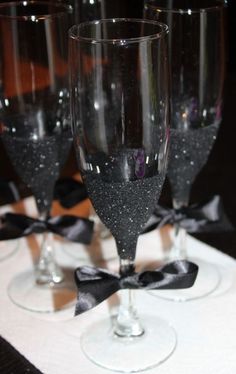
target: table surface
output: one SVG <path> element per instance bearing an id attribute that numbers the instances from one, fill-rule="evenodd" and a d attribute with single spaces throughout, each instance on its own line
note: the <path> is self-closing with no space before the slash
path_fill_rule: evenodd
<path id="1" fill-rule="evenodd" d="M 218 268 L 221 275 L 221 281 L 219 286 L 210 296 L 197 300 L 186 302 L 174 302 L 155 297 L 143 291 L 136 291 L 137 306 L 140 314 L 153 315 L 160 317 L 168 321 L 175 329 L 178 339 L 176 350 L 170 358 L 159 367 L 146 372 L 165 374 L 184 372 L 196 374 L 236 374 L 236 338 L 236 320 L 235 316 L 236 304 L 236 261 L 227 255 L 199 241 L 188 235 L 188 249 L 191 256 L 204 259 L 214 264 Z M 10 301 L 7 292 L 7 287 L 11 279 L 17 274 L 32 266 L 32 260 L 37 254 L 36 241 L 31 238 L 19 240 L 19 247 L 15 254 L 8 259 L 0 263 L 0 293 L 1 297 L 0 320 L 0 334 L 40 370 L 46 374 L 87 374 L 94 373 L 98 374 L 107 373 L 107 370 L 97 367 L 86 358 L 80 347 L 80 335 L 90 324 L 102 318 L 109 318 L 110 313 L 116 306 L 119 299 L 117 295 L 104 302 L 92 310 L 74 318 L 74 306 L 66 310 L 52 314 L 45 314 L 33 313 L 20 309 Z M 136 263 L 138 268 L 155 264 L 162 258 L 168 245 L 168 238 L 171 232 L 167 226 L 160 232 L 155 230 L 140 237 L 138 245 Z M 64 242 L 57 241 L 56 248 L 56 255 L 59 263 L 72 271 L 75 267 L 89 261 L 85 247 Z M 115 253 L 114 241 L 110 239 L 101 243 L 104 253 Z M 35 214 L 31 197 L 21 203 L 27 213 Z M 119 267 L 116 259 L 107 263 L 109 268 L 115 270 Z"/>

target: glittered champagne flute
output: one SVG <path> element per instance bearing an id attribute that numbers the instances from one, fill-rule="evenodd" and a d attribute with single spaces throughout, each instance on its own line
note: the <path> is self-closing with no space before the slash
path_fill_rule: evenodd
<path id="1" fill-rule="evenodd" d="M 115 238 L 120 264 L 120 273 L 126 275 L 133 271 L 135 264 L 135 258 L 137 239 L 150 215 L 160 194 L 165 174 L 168 144 L 169 83 L 168 64 L 166 45 L 167 26 L 151 21 L 124 19 L 109 19 L 79 24 L 70 30 L 70 55 L 69 59 L 71 87 L 71 104 L 74 142 L 80 171 L 94 208 L 104 224 L 109 228 Z M 98 365 L 112 370 L 126 372 L 140 371 L 158 365 L 169 357 L 175 346 L 175 333 L 167 323 L 156 316 L 143 316 L 143 320 L 139 319 L 136 308 L 133 302 L 134 291 L 123 289 L 121 297 L 121 307 L 112 327 L 108 318 L 89 327 L 82 336 L 82 349 L 90 360 Z M 146 349 L 155 345 L 156 349 Z"/>
<path id="2" fill-rule="evenodd" d="M 142 17 L 142 1 L 130 0 L 128 2 L 125 0 L 114 1 L 106 0 L 71 0 L 70 3 L 73 8 L 73 16 L 74 24 L 78 24 L 82 22 L 93 21 L 99 19 L 113 18 Z M 90 246 L 86 246 L 80 245 L 80 249 L 77 244 L 72 244 L 65 246 L 65 251 L 69 256 L 81 261 L 86 261 L 91 260 L 96 263 L 101 262 L 114 260 L 116 257 L 116 250 L 114 241 L 110 231 L 102 222 L 92 207 L 91 206 L 90 219 L 94 221 L 95 225 L 95 231 L 93 240 Z"/>
<path id="3" fill-rule="evenodd" d="M 10 2 L 0 4 L 0 31 L 1 49 L 0 53 L 1 67 L 1 104 L 0 115 L 2 128 L 1 133 L 2 140 L 11 161 L 15 169 L 24 182 L 30 187 L 34 195 L 40 219 L 45 220 L 49 217 L 53 197 L 54 185 L 59 175 L 60 170 L 68 155 L 72 138 L 69 119 L 68 82 L 68 47 L 67 32 L 69 25 L 70 7 L 59 3 L 50 3 L 38 1 L 25 1 L 23 2 Z M 35 268 L 14 276 L 9 286 L 8 293 L 12 301 L 20 307 L 37 312 L 53 312 L 68 306 L 75 295 L 74 290 L 65 281 L 65 275 L 55 260 L 52 234 L 45 232 L 42 236 L 41 253 Z"/>
<path id="4" fill-rule="evenodd" d="M 172 108 L 170 154 L 167 175 L 171 186 L 174 209 L 180 209 L 188 206 L 192 184 L 208 158 L 217 136 L 222 116 L 223 88 L 225 73 L 225 2 L 221 0 L 174 0 L 170 1 L 158 0 L 145 0 L 144 18 L 165 22 L 169 26 L 168 44 L 172 83 Z M 195 257 L 193 261 L 199 265 L 199 274 L 195 284 L 190 290 L 167 291 L 160 296 L 179 301 L 189 300 L 206 296 L 215 290 L 220 280 L 219 272 L 216 266 Z M 170 253 L 170 258 L 189 258 L 186 242 L 186 230 L 176 223 L 174 229 L 173 246 Z M 160 295 L 159 291 L 154 294 Z"/>

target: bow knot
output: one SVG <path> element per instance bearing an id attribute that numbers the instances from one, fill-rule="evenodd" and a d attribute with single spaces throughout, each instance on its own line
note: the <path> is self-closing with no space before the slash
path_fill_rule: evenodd
<path id="1" fill-rule="evenodd" d="M 43 233 L 48 230 L 47 225 L 47 223 L 45 221 L 39 220 L 38 221 L 32 222 L 32 224 L 30 228 L 30 231 L 34 232 L 35 234 L 39 234 Z"/>
<path id="2" fill-rule="evenodd" d="M 124 275 L 123 274 L 119 280 L 119 283 L 120 289 L 134 289 L 139 288 L 139 287 L 141 284 L 138 273 L 134 273 L 126 276 Z"/>

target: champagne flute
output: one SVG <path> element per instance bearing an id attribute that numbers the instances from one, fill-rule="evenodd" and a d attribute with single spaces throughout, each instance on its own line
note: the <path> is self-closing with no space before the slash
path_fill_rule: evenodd
<path id="1" fill-rule="evenodd" d="M 191 190 L 191 186 L 199 172 L 206 162 L 216 139 L 221 120 L 223 96 L 223 87 L 225 75 L 225 2 L 220 0 L 174 0 L 170 1 L 158 0 L 145 0 L 144 18 L 165 22 L 169 26 L 168 44 L 172 82 L 172 109 L 170 155 L 167 175 L 172 189 L 173 205 L 176 210 L 188 206 Z M 199 273 L 196 283 L 190 290 L 168 291 L 160 296 L 178 301 L 189 300 L 206 296 L 215 290 L 219 283 L 220 277 L 218 269 L 206 261 L 194 258 L 194 262 L 199 265 Z M 173 246 L 170 253 L 170 257 L 183 259 L 188 257 L 186 242 L 186 231 L 177 222 L 174 226 L 174 233 Z M 161 295 L 157 290 L 156 295 Z"/>
<path id="2" fill-rule="evenodd" d="M 109 0 L 92 0 L 94 1 L 86 0 L 81 1 L 79 0 L 71 0 L 70 2 L 73 8 L 73 15 L 74 23 L 77 24 L 84 22 L 100 19 L 113 18 L 126 18 L 128 17 L 141 18 L 142 14 L 142 1 L 130 0 L 128 2 L 125 0 L 120 0 L 116 2 L 112 2 Z M 65 247 L 65 252 L 70 256 L 78 260 L 85 261 L 89 259 L 96 263 L 101 262 L 114 260 L 116 257 L 116 249 L 114 241 L 109 229 L 103 224 L 92 207 L 91 206 L 90 218 L 95 222 L 95 230 L 94 239 L 90 246 L 85 247 L 82 245 L 79 246 L 72 243 Z"/>
<path id="3" fill-rule="evenodd" d="M 59 175 L 61 167 L 67 158 L 71 144 L 72 137 L 70 129 L 68 97 L 68 65 L 67 61 L 68 49 L 67 31 L 69 27 L 70 7 L 59 3 L 51 3 L 36 1 L 24 1 L 22 2 L 10 2 L 0 4 L 0 34 L 1 48 L 0 52 L 1 70 L 1 107 L 0 111 L 1 125 L 1 135 L 3 143 L 14 167 L 21 178 L 31 189 L 35 198 L 40 219 L 44 220 L 48 218 L 53 198 L 54 185 Z M 8 289 L 9 296 L 14 303 L 21 307 L 32 311 L 43 312 L 52 312 L 69 306 L 75 295 L 74 291 L 65 280 L 65 276 L 55 260 L 54 255 L 52 234 L 44 232 L 41 248 L 41 254 L 35 268 L 16 276 L 11 282 Z"/>
<path id="4" fill-rule="evenodd" d="M 90 198 L 95 210 L 103 222 L 110 230 L 115 238 L 120 264 L 120 274 L 126 275 L 133 271 L 138 236 L 152 212 L 154 205 L 160 194 L 165 174 L 168 148 L 169 99 L 168 62 L 166 46 L 167 26 L 156 22 L 133 19 L 109 19 L 83 23 L 70 29 L 69 56 L 71 91 L 71 109 L 74 141 L 79 167 Z M 160 363 L 167 359 L 174 350 L 176 342 L 174 330 L 164 321 L 155 316 L 146 316 L 140 322 L 133 301 L 133 290 L 122 290 L 122 300 L 118 315 L 111 329 L 109 319 L 100 321 L 85 331 L 81 339 L 82 349 L 91 361 L 101 366 L 112 370 L 128 372 L 144 370 Z M 146 349 L 154 346 L 158 349 Z"/>

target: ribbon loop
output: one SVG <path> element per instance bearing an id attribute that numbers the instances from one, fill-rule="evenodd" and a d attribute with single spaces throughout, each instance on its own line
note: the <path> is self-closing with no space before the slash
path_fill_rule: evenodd
<path id="1" fill-rule="evenodd" d="M 75 281 L 78 288 L 78 297 L 75 311 L 75 315 L 80 314 L 94 307 L 109 297 L 114 293 L 121 289 L 170 289 L 189 288 L 194 284 L 198 271 L 198 266 L 193 263 L 183 260 L 179 260 L 170 263 L 161 268 L 154 271 L 146 271 L 139 273 L 128 273 L 125 277 L 124 273 L 122 276 L 103 269 L 88 266 L 77 268 L 75 271 Z"/>

